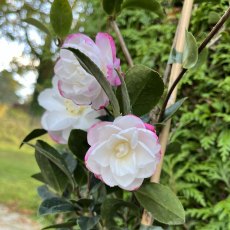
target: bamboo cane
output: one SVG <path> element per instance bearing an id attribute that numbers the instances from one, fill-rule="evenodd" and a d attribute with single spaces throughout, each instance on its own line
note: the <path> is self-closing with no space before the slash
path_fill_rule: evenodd
<path id="1" fill-rule="evenodd" d="M 185 0 L 183 6 L 181 16 L 178 27 L 178 32 L 175 47 L 176 52 L 182 53 L 183 52 L 185 37 L 185 31 L 188 27 L 189 24 L 192 11 L 193 4 L 193 0 Z M 150 181 L 152 182 L 159 183 L 160 179 L 161 171 L 163 163 L 163 160 L 168 140 L 171 123 L 171 119 L 169 119 L 166 123 L 160 134 L 159 139 L 159 141 L 161 145 L 161 153 L 162 155 L 160 163 L 158 165 L 154 174 L 151 178 Z M 171 73 L 170 75 L 168 88 L 170 88 L 174 81 L 180 73 L 182 69 L 182 64 L 180 63 L 173 63 L 172 66 Z M 144 211 L 142 217 L 141 224 L 145 226 L 151 226 L 153 222 L 153 218 L 151 214 L 145 210 Z M 177 89 L 175 89 L 171 96 L 169 101 L 168 102 L 167 107 L 175 103 L 177 94 Z"/>

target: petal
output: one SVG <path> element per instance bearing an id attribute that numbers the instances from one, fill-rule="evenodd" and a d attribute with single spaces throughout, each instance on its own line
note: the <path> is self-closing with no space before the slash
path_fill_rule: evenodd
<path id="1" fill-rule="evenodd" d="M 127 186 L 120 186 L 120 185 L 118 186 L 126 190 L 131 191 L 136 190 L 140 187 L 144 180 L 145 179 L 137 178 L 129 185 Z"/>
<path id="2" fill-rule="evenodd" d="M 153 162 L 149 164 L 142 168 L 140 168 L 137 174 L 137 178 L 146 178 L 151 177 L 154 173 L 156 169 L 157 163 L 158 162 Z"/>
<path id="3" fill-rule="evenodd" d="M 87 138 L 89 145 L 93 146 L 94 145 L 99 142 L 107 140 L 111 135 L 119 132 L 121 130 L 117 127 L 112 125 L 112 122 L 99 122 L 97 123 L 91 127 L 90 128 L 88 131 Z"/>
<path id="4" fill-rule="evenodd" d="M 89 148 L 85 156 L 85 164 L 88 170 L 92 172 L 97 175 L 100 175 L 100 167 L 96 161 L 95 162 L 93 157 L 91 157 L 91 155 L 94 149 L 92 146 L 91 148 Z"/>
<path id="5" fill-rule="evenodd" d="M 111 154 L 105 142 L 103 142 L 97 145 L 94 145 L 91 149 L 90 155 L 88 156 L 88 160 L 93 159 L 93 161 L 97 162 L 98 165 L 103 167 L 107 167 L 109 165 Z"/>
<path id="6" fill-rule="evenodd" d="M 79 43 L 81 43 L 83 41 L 87 42 L 89 44 L 94 44 L 93 40 L 89 37 L 81 33 L 75 33 L 77 34 L 72 34 L 68 35 L 64 42 L 63 47 L 74 47 L 75 45 L 79 45 Z"/>
<path id="7" fill-rule="evenodd" d="M 117 117 L 114 121 L 114 125 L 115 125 L 121 128 L 122 129 L 126 129 L 134 127 L 139 128 L 145 128 L 143 121 L 139 118 L 133 115 L 125 115 L 127 116 L 123 116 Z"/>
<path id="8" fill-rule="evenodd" d="M 126 187 L 132 184 L 135 179 L 135 175 L 129 174 L 127 174 L 123 176 L 118 176 L 115 174 L 113 174 L 113 176 L 117 183 L 119 187 Z"/>
<path id="9" fill-rule="evenodd" d="M 109 34 L 100 32 L 96 35 L 96 44 L 99 48 L 102 54 L 107 57 L 107 60 L 111 60 L 112 63 L 115 58 L 116 58 L 116 49 L 115 44 L 113 39 Z"/>
<path id="10" fill-rule="evenodd" d="M 60 111 L 65 110 L 65 106 L 63 105 L 64 99 L 58 94 L 53 90 L 55 89 L 46 89 L 40 93 L 38 97 L 38 101 L 39 105 L 46 109 L 46 110 L 51 111 Z"/>
<path id="11" fill-rule="evenodd" d="M 156 133 L 155 127 L 153 125 L 146 123 L 144 123 L 145 126 L 147 130 L 149 130 L 155 133 Z"/>
<path id="12" fill-rule="evenodd" d="M 67 113 L 66 111 L 57 113 L 56 111 L 52 112 L 48 112 L 48 111 L 44 113 L 42 117 L 41 122 L 43 128 L 49 131 L 59 131 L 70 127 L 73 126 L 76 120 L 76 118 L 72 117 L 70 117 Z"/>
<path id="13" fill-rule="evenodd" d="M 109 167 L 102 167 L 101 170 L 101 175 L 102 179 L 104 182 L 106 184 L 112 187 L 117 185 L 117 183 L 113 176 L 113 175 Z"/>
<path id="14" fill-rule="evenodd" d="M 53 140 L 59 144 L 66 144 L 67 142 L 67 140 L 62 137 L 62 131 L 49 131 L 48 133 Z"/>
<path id="15" fill-rule="evenodd" d="M 151 150 L 153 156 L 154 155 L 159 155 L 160 153 L 161 147 L 159 143 L 157 135 L 153 132 L 148 130 L 141 129 L 138 131 L 139 137 L 139 141 L 141 142 Z"/>
<path id="16" fill-rule="evenodd" d="M 150 149 L 142 143 L 140 141 L 137 146 L 134 151 L 135 151 L 135 154 L 137 162 L 138 168 L 142 168 L 146 166 L 145 165 L 150 163 L 156 161 L 156 158 L 152 153 L 151 149 Z"/>
<path id="17" fill-rule="evenodd" d="M 94 99 L 92 101 L 92 108 L 96 110 L 98 110 L 102 109 L 108 105 L 109 104 L 109 100 L 107 96 L 103 90 L 101 88 L 100 94 L 95 98 L 94 96 Z"/>
<path id="18" fill-rule="evenodd" d="M 130 175 L 135 176 L 138 170 L 136 166 L 137 162 L 136 163 L 136 158 L 134 154 L 129 154 L 128 156 L 121 158 L 120 159 L 115 157 L 114 155 L 111 155 L 110 162 L 110 167 L 112 172 L 114 176 L 118 177 L 122 177 L 129 174 Z"/>

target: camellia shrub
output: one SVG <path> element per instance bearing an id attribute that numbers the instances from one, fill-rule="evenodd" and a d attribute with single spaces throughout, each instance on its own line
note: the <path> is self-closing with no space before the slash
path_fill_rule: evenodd
<path id="1" fill-rule="evenodd" d="M 152 11 L 159 17 L 164 17 L 164 9 L 158 1 L 152 0 L 137 1 L 133 0 L 102 0 L 102 6 L 108 17 L 108 21 L 117 37 L 123 52 L 128 65 L 125 72 L 121 66 L 125 66 L 117 55 L 115 41 L 110 34 L 98 31 L 94 39 L 83 33 L 69 34 L 72 22 L 72 10 L 68 0 L 54 0 L 50 13 L 50 21 L 60 49 L 59 56 L 54 67 L 54 75 L 52 80 L 52 88 L 45 89 L 38 95 L 38 104 L 45 109 L 41 122 L 43 129 L 35 129 L 23 140 L 22 145 L 27 144 L 35 148 L 35 156 L 40 172 L 32 176 L 45 184 L 37 189 L 42 201 L 38 211 L 40 215 L 54 215 L 62 219 L 62 223 L 56 223 L 45 228 L 90 230 L 91 229 L 164 229 L 168 226 L 181 225 L 185 226 L 185 211 L 179 199 L 167 184 L 163 185 L 154 176 L 160 173 L 167 141 L 164 135 L 170 125 L 170 120 L 187 98 L 183 98 L 172 104 L 171 97 L 178 83 L 187 71 L 201 64 L 207 44 L 220 29 L 230 15 L 229 8 L 222 18 L 218 19 L 216 25 L 199 46 L 192 33 L 179 26 L 185 39 L 184 52 L 179 52 L 174 48 L 171 53 L 168 67 L 175 64 L 180 66 L 180 70 L 173 83 L 169 85 L 167 93 L 167 80 L 162 78 L 158 72 L 143 65 L 144 57 L 140 64 L 134 65 L 116 21 L 117 16 L 128 8 L 137 8 Z M 29 141 L 47 133 L 58 144 L 62 146 L 57 149 L 43 141 L 37 140 L 35 146 Z M 189 21 L 189 12 L 180 19 Z M 166 157 L 166 165 L 171 163 Z M 177 33 L 178 41 L 181 34 Z M 163 172 L 168 172 L 166 167 Z"/>

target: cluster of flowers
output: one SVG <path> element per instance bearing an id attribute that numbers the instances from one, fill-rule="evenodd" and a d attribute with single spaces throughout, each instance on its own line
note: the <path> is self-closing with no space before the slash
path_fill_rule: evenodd
<path id="1" fill-rule="evenodd" d="M 84 70 L 73 53 L 65 48 L 73 48 L 78 49 L 92 60 L 100 69 L 104 74 L 110 84 L 114 87 L 118 87 L 121 83 L 118 75 L 115 69 L 120 69 L 120 61 L 116 56 L 116 47 L 113 39 L 108 33 L 98 33 L 96 37 L 95 42 L 85 35 L 79 33 L 67 36 L 60 53 L 60 57 L 55 66 L 55 75 L 52 82 L 54 86 L 41 92 L 38 98 L 39 103 L 46 111 L 43 115 L 41 121 L 43 128 L 47 130 L 53 140 L 62 144 L 67 144 L 71 129 L 81 129 L 88 132 L 87 139 L 90 147 L 85 156 L 85 162 L 86 166 L 94 175 L 105 183 L 110 186 L 118 186 L 126 190 L 133 190 L 139 188 L 145 178 L 149 177 L 154 173 L 156 166 L 160 159 L 160 145 L 154 127 L 145 123 L 139 118 L 133 115 L 120 116 L 115 118 L 113 122 L 102 122 L 98 118 L 106 114 L 104 109 L 109 103 L 109 99 L 100 85 L 95 78 Z"/>

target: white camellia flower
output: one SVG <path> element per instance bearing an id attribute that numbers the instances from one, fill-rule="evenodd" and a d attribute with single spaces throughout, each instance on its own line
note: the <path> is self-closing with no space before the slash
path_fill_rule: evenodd
<path id="1" fill-rule="evenodd" d="M 103 110 L 99 111 L 95 111 L 89 106 L 79 106 L 73 103 L 71 100 L 63 98 L 60 94 L 57 88 L 57 82 L 58 80 L 55 76 L 53 79 L 53 88 L 46 89 L 39 94 L 38 99 L 39 104 L 46 110 L 42 117 L 41 122 L 43 128 L 48 131 L 49 134 L 53 140 L 61 144 L 67 144 L 69 136 L 72 129 L 79 129 L 86 130 L 94 124 L 99 122 L 98 117 L 106 114 Z"/>
<path id="2" fill-rule="evenodd" d="M 161 154 L 161 147 L 158 141 L 158 138 L 154 131 L 154 128 L 147 125 L 139 118 L 133 115 L 128 115 L 124 116 L 118 117 L 112 122 L 100 122 L 90 128 L 88 132 L 88 142 L 91 146 L 86 155 L 85 158 L 86 167 L 105 183 L 110 186 L 118 186 L 126 190 L 134 190 L 140 187 L 144 179 L 154 174 L 156 167 L 160 160 Z"/>
<path id="3" fill-rule="evenodd" d="M 59 90 L 62 96 L 73 101 L 76 105 L 92 105 L 92 108 L 97 109 L 95 110 L 101 109 L 108 105 L 109 101 L 107 96 L 102 88 L 95 78 L 84 70 L 75 56 L 71 51 L 65 49 L 61 49 L 60 54 L 60 58 L 55 66 L 55 73 L 59 80 L 58 87 L 59 85 Z M 111 85 L 116 86 L 121 84 L 120 80 L 115 70 L 116 69 L 120 70 L 120 60 L 116 58 L 116 51 L 115 44 L 113 38 L 109 34 L 105 33 L 98 33 L 96 37 L 96 41 L 91 40 L 88 36 L 79 33 L 77 34 L 73 34 L 68 36 L 63 44 L 62 48 L 73 48 L 78 49 L 92 60 L 100 69 L 104 74 Z"/>

